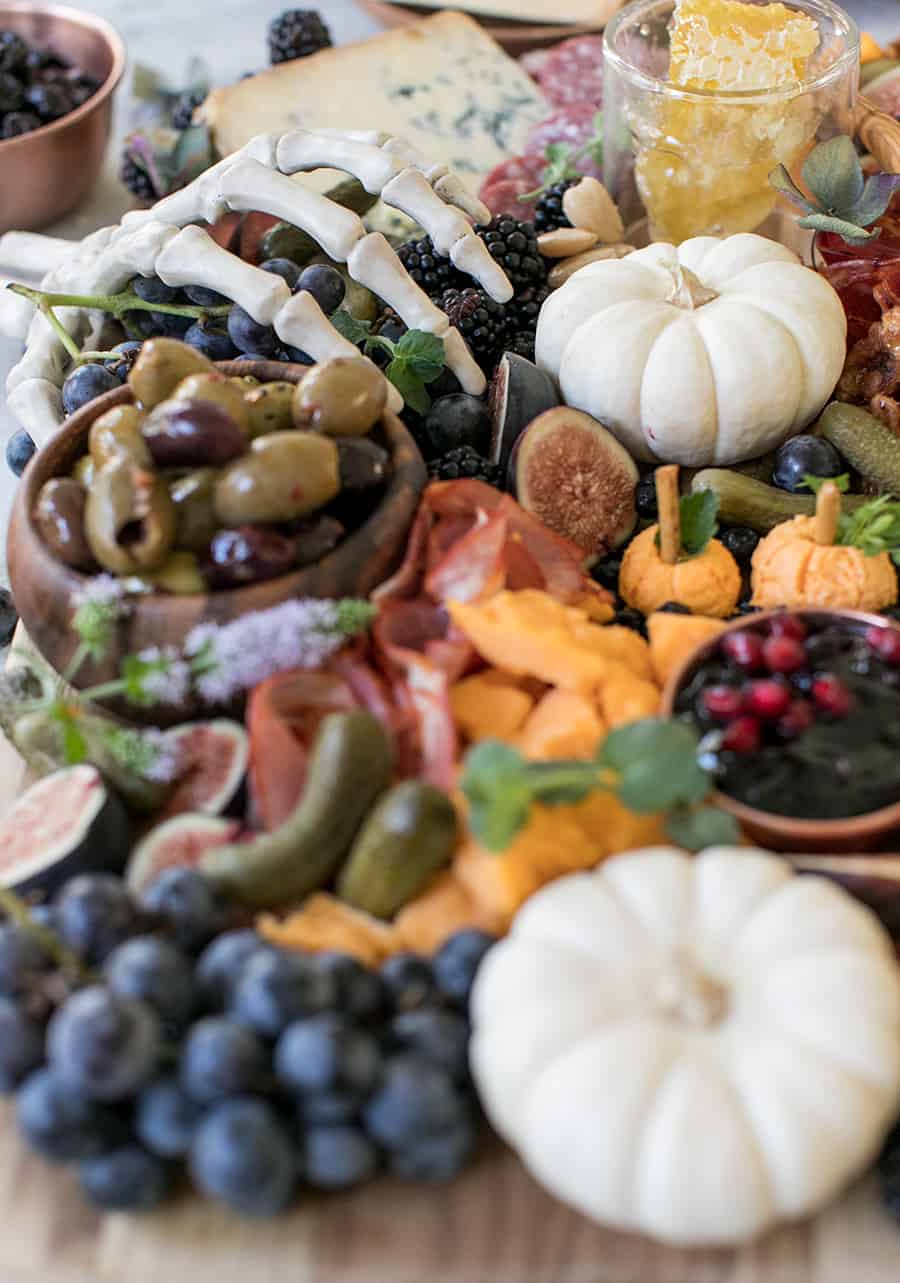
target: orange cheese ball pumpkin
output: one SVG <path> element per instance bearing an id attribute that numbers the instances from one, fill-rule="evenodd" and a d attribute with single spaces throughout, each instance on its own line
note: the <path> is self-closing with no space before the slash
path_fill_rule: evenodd
<path id="1" fill-rule="evenodd" d="M 628 605 L 648 616 L 668 602 L 676 602 L 689 608 L 694 614 L 724 619 L 734 613 L 741 591 L 741 574 L 735 559 L 721 543 L 712 538 L 702 552 L 670 564 L 663 562 L 657 543 L 658 526 L 654 524 L 639 534 L 628 547 L 622 561 L 619 579 L 619 592 Z"/>
<path id="2" fill-rule="evenodd" d="M 752 559 L 753 604 L 763 609 L 811 607 L 852 609 L 876 611 L 896 603 L 898 594 L 897 577 L 889 555 L 883 552 L 869 557 L 856 547 L 816 543 L 815 537 L 815 518 L 798 516 L 775 527 L 758 545 Z"/>

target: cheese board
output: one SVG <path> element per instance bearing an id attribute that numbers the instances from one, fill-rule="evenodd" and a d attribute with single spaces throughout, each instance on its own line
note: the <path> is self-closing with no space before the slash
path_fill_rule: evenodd
<path id="1" fill-rule="evenodd" d="M 574 16 L 569 20 L 559 20 L 554 12 L 555 6 L 532 3 L 523 16 L 522 7 L 516 4 L 504 5 L 501 0 L 486 0 L 485 4 L 474 4 L 453 6 L 476 16 L 493 39 L 508 52 L 515 55 L 542 48 L 564 39 L 601 30 L 612 15 L 621 6 L 622 0 L 596 0 L 592 3 L 572 6 Z M 357 0 L 363 9 L 388 27 L 403 26 L 419 20 L 424 9 L 445 7 L 440 5 L 413 6 L 391 0 Z M 542 14 L 554 16 L 552 22 L 542 18 Z"/>

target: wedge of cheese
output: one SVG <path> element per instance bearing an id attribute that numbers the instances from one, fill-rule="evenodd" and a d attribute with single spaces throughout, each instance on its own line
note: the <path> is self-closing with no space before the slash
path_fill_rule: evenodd
<path id="1" fill-rule="evenodd" d="M 547 25 L 572 25 L 601 28 L 624 0 L 455 0 L 454 8 L 481 18 Z M 446 7 L 442 0 L 387 0 L 387 2 L 404 8 L 440 9 Z"/>
<path id="2" fill-rule="evenodd" d="M 288 62 L 211 93 L 202 109 L 221 155 L 235 151 L 257 134 L 284 131 L 294 128 L 375 129 L 398 135 L 419 149 L 429 162 L 447 164 L 476 192 L 484 176 L 503 159 L 522 153 L 530 127 L 552 111 L 535 83 L 470 16 L 447 11 L 358 43 L 326 49 L 306 58 Z"/>

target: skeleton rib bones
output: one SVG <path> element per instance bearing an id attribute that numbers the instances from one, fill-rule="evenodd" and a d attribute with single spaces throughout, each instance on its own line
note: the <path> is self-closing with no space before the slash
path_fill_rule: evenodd
<path id="1" fill-rule="evenodd" d="M 322 168 L 340 169 L 356 177 L 365 189 L 413 218 L 431 237 L 439 254 L 445 255 L 498 302 L 509 301 L 514 289 L 469 222 L 487 223 L 491 212 L 444 166 L 430 166 L 403 140 L 373 131 L 296 130 L 282 135 L 261 135 L 152 208 L 126 214 L 117 227 L 103 229 L 86 238 L 76 254 L 44 278 L 44 290 L 101 294 L 120 292 L 135 274 L 157 275 L 168 285 L 198 284 L 217 290 L 245 309 L 259 324 L 272 325 L 281 342 L 305 351 L 316 361 L 360 353 L 338 332 L 307 292 L 292 296 L 283 279 L 248 264 L 218 245 L 198 223 L 213 223 L 226 212 L 260 211 L 284 220 L 308 233 L 334 261 L 346 263 L 351 278 L 385 300 L 411 329 L 424 330 L 444 339 L 447 364 L 467 393 L 482 394 L 486 378 L 448 318 L 414 282 L 383 235 L 368 232 L 358 215 L 290 179 L 290 175 Z M 7 378 L 9 406 L 40 445 L 58 427 L 61 388 L 69 357 L 46 318 L 38 314 L 29 327 L 25 355 Z M 57 314 L 78 343 L 96 343 L 104 321 L 86 309 L 61 308 Z M 388 403 L 396 412 L 404 404 L 392 384 Z"/>

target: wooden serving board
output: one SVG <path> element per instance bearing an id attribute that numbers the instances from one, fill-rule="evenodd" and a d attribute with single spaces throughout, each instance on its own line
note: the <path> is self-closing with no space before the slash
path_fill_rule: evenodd
<path id="1" fill-rule="evenodd" d="M 622 5 L 625 0 L 606 0 L 602 7 L 602 14 L 597 21 L 589 24 L 540 24 L 476 17 L 488 32 L 508 53 L 514 56 L 569 38 L 599 31 Z M 361 7 L 387 27 L 403 26 L 427 16 L 435 10 L 390 3 L 385 0 L 357 0 Z"/>

